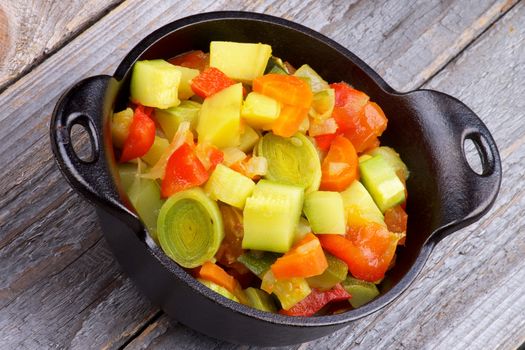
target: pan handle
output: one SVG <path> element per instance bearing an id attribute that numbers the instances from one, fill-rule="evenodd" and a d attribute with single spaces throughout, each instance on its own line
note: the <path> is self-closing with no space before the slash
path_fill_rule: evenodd
<path id="1" fill-rule="evenodd" d="M 58 167 L 73 189 L 98 207 L 102 208 L 119 217 L 134 227 L 138 228 L 140 224 L 135 214 L 122 204 L 119 194 L 114 183 L 110 164 L 114 164 L 114 156 L 111 150 L 109 123 L 115 97 L 118 90 L 119 84 L 113 77 L 105 75 L 99 75 L 82 80 L 73 86 L 61 96 L 53 113 L 50 124 L 50 131 L 51 145 Z M 71 137 L 71 130 L 74 125 L 80 125 L 88 135 L 91 146 L 91 156 L 88 160 L 80 158 L 73 147 L 73 141 Z"/>
<path id="2" fill-rule="evenodd" d="M 474 222 L 489 211 L 496 199 L 502 179 L 502 170 L 500 156 L 495 142 L 488 128 L 472 110 L 459 100 L 449 95 L 436 91 L 426 90 L 431 94 L 434 104 L 445 117 L 444 128 L 449 135 L 447 144 L 442 144 L 439 148 L 442 167 L 447 168 L 438 179 L 438 184 L 443 192 L 442 199 L 441 218 L 432 238 L 440 240 L 449 234 Z M 481 161 L 481 171 L 476 172 L 468 162 L 465 150 L 465 140 L 473 141 Z M 452 187 L 451 184 L 458 184 Z"/>

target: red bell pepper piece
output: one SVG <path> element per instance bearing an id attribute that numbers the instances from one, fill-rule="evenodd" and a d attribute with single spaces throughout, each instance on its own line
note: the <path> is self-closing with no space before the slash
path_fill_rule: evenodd
<path id="1" fill-rule="evenodd" d="M 161 186 L 161 193 L 163 197 L 168 197 L 180 191 L 190 188 L 202 185 L 210 176 L 198 158 L 194 153 L 191 146 L 185 143 L 171 154 L 167 164 L 164 177 Z"/>
<path id="2" fill-rule="evenodd" d="M 291 316 L 312 316 L 331 301 L 340 301 L 349 299 L 351 296 L 339 283 L 330 290 L 322 292 L 314 288 L 308 296 L 288 310 L 280 310 L 279 313 Z"/>
<path id="3" fill-rule="evenodd" d="M 210 96 L 236 83 L 220 70 L 214 67 L 210 67 L 201 72 L 199 75 L 192 80 L 191 87 L 194 93 L 201 97 L 205 98 Z"/>
<path id="4" fill-rule="evenodd" d="M 343 107 L 350 110 L 354 111 L 356 113 L 360 111 L 366 104 L 369 100 L 369 96 L 362 92 L 353 88 L 348 84 L 344 82 L 330 84 L 330 87 L 334 89 L 335 95 L 335 107 Z"/>
<path id="5" fill-rule="evenodd" d="M 335 256 L 346 262 L 352 275 L 356 278 L 371 282 L 375 282 L 383 278 L 394 256 L 398 241 L 400 237 L 399 235 L 388 231 L 384 226 L 374 223 L 370 223 L 364 226 L 350 228 L 345 237 L 340 235 L 326 234 L 318 236 L 323 248 Z"/>
<path id="6" fill-rule="evenodd" d="M 129 132 L 124 144 L 122 153 L 120 158 L 120 162 L 123 163 L 142 156 L 146 154 L 154 143 L 155 135 L 155 123 L 150 117 L 154 109 L 138 105 L 135 109 L 133 119 L 129 128 Z"/>
<path id="7" fill-rule="evenodd" d="M 209 54 L 203 53 L 205 52 L 198 50 L 190 51 L 169 59 L 168 62 L 172 64 L 194 69 L 197 69 L 202 72 L 204 70 L 209 66 Z"/>

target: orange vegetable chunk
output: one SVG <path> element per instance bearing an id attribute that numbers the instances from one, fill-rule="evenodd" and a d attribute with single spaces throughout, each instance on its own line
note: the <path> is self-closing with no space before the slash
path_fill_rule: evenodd
<path id="1" fill-rule="evenodd" d="M 267 74 L 253 80 L 253 91 L 257 92 L 272 98 L 284 104 L 297 107 L 306 108 L 310 108 L 312 102 L 313 96 L 308 83 L 294 76 L 277 74 Z"/>
<path id="2" fill-rule="evenodd" d="M 329 150 L 325 158 L 322 163 L 322 175 L 320 189 L 327 191 L 335 191 L 340 192 L 346 189 L 352 182 L 358 178 L 358 159 L 356 151 L 352 143 L 343 136 L 339 135 L 332 142 Z"/>
<path id="3" fill-rule="evenodd" d="M 346 262 L 352 275 L 356 278 L 371 282 L 375 282 L 383 278 L 394 256 L 398 240 L 400 238 L 397 234 L 389 232 L 384 226 L 376 223 L 370 223 L 363 226 L 350 228 L 345 237 L 338 235 L 320 235 L 319 239 L 323 248 L 335 256 Z"/>
<path id="4" fill-rule="evenodd" d="M 326 258 L 318 238 L 314 234 L 309 233 L 289 251 L 284 255 L 276 260 L 274 264 L 270 267 L 276 279 L 287 279 L 297 277 L 309 277 L 318 275 L 324 272 L 328 265 Z"/>

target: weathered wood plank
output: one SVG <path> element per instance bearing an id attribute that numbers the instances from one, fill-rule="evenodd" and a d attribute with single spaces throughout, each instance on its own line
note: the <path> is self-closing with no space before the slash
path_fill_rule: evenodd
<path id="1" fill-rule="evenodd" d="M 116 348 L 125 342 L 128 337 L 138 331 L 140 325 L 153 316 L 157 311 L 138 291 L 128 278 L 121 275 L 118 265 L 113 258 L 104 241 L 99 240 L 88 250 L 59 273 L 48 277 L 39 284 L 27 289 L 28 298 L 19 297 L 3 308 L 0 323 L 2 348 L 47 348 L 51 347 L 68 348 Z M 64 312 L 64 308 L 74 311 L 70 313 Z M 19 319 L 22 323 L 12 322 L 13 319 Z M 44 318 L 36 316 L 46 314 Z M 127 304 L 126 300 L 134 300 Z M 88 281 L 89 287 L 85 286 Z"/>
<path id="2" fill-rule="evenodd" d="M 12 81 L 26 72 L 34 65 L 59 48 L 71 38 L 83 30 L 123 0 L 93 1 L 31 1 L 7 0 L 0 3 L 0 91 Z"/>
<path id="3" fill-rule="evenodd" d="M 120 273 L 109 254 L 96 254 L 91 251 L 107 251 L 94 216 L 87 205 L 71 192 L 54 167 L 48 144 L 47 125 L 52 108 L 63 89 L 82 77 L 100 73 L 110 73 L 127 51 L 147 33 L 165 23 L 189 14 L 207 10 L 232 9 L 233 5 L 225 1 L 193 3 L 188 0 L 174 4 L 164 2 L 130 2 L 121 5 L 0 95 L 0 103 L 8 112 L 0 116 L 0 153 L 4 169 L 0 184 L 0 265 L 3 273 L 0 279 L 1 333 L 17 334 L 1 339 L 2 347 L 15 347 L 33 344 L 30 335 L 38 321 L 48 324 L 47 319 L 56 319 L 59 327 L 39 328 L 38 343 L 43 347 L 72 345 L 82 349 L 82 339 L 97 338 L 96 346 L 118 347 L 156 313 L 133 287 L 118 292 Z M 396 51 L 395 46 L 400 37 L 386 34 L 381 20 L 375 18 L 369 2 L 333 3 L 272 1 L 252 4 L 236 3 L 244 9 L 262 11 L 290 18 L 319 30 L 352 49 L 393 82 L 406 71 L 389 71 L 388 56 L 402 55 L 403 50 Z M 487 11 L 493 14 L 485 25 L 496 19 L 499 12 L 489 9 L 505 9 L 507 1 L 485 1 L 469 11 L 477 16 L 463 15 L 463 2 L 453 1 L 439 11 L 456 14 L 455 30 L 437 35 L 435 56 L 455 42 L 459 36 Z M 422 2 L 416 10 L 423 19 L 417 21 L 403 6 L 385 11 L 395 23 L 393 13 L 398 10 L 398 21 L 409 15 L 402 35 L 415 39 L 426 29 L 440 26 L 435 3 Z M 53 293 L 65 303 L 54 302 L 53 314 L 48 308 L 24 309 L 24 305 L 47 302 L 46 296 Z M 177 325 L 177 335 L 189 341 L 179 346 L 191 346 L 197 337 L 184 327 Z M 86 259 L 104 268 L 86 272 L 82 265 Z M 407 89 L 417 86 L 420 79 L 407 73 Z M 410 64 L 426 67 L 423 57 L 410 57 Z M 387 8 L 390 3 L 377 3 L 375 9 Z M 78 290 L 85 290 L 79 300 L 75 300 Z M 357 40 L 348 34 L 354 32 L 363 39 Z M 48 279 L 63 287 L 56 290 Z M 365 34 L 371 45 L 362 44 Z M 434 37 L 430 33 L 426 40 L 432 41 Z M 383 49 L 385 57 L 377 56 Z M 429 11 L 435 16 L 423 16 Z"/>

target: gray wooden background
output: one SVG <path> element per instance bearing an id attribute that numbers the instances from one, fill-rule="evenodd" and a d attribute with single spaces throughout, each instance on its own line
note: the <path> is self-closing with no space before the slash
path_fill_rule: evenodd
<path id="1" fill-rule="evenodd" d="M 450 236 L 439 244 L 412 287 L 387 308 L 325 338 L 288 348 L 293 349 L 402 349 L 514 349 L 525 341 L 525 2 L 515 0 L 449 0 L 415 1 L 401 0 L 261 1 L 67 0 L 1 0 L 0 8 L 0 349 L 45 349 L 49 348 L 98 349 L 248 349 L 208 338 L 172 321 L 144 298 L 116 263 L 103 238 L 92 208 L 68 187 L 54 164 L 49 145 L 48 126 L 50 115 L 59 95 L 74 82 L 91 75 L 112 73 L 123 56 L 145 35 L 164 24 L 187 15 L 214 10 L 237 9 L 268 13 L 296 21 L 321 32 L 344 45 L 368 63 L 396 89 L 406 92 L 421 87 L 440 90 L 461 99 L 479 115 L 493 132 L 502 156 L 504 177 L 499 197 L 492 211 L 477 223 Z"/>

